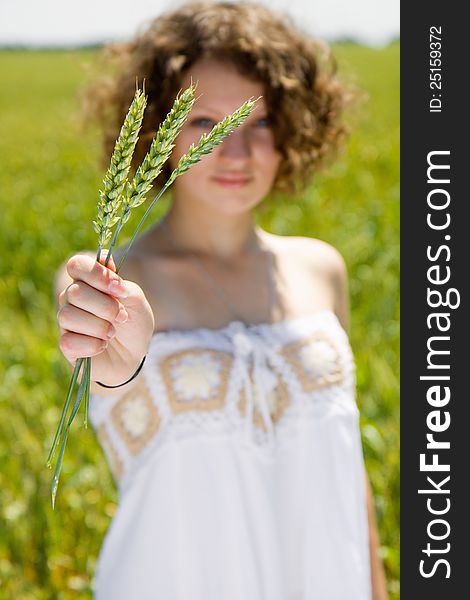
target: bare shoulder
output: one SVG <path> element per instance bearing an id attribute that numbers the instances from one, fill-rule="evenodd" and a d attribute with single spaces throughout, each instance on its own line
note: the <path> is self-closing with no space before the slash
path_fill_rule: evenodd
<path id="1" fill-rule="evenodd" d="M 273 250 L 280 252 L 295 260 L 300 260 L 306 267 L 333 278 L 347 277 L 347 272 L 345 260 L 339 251 L 330 244 L 322 240 L 314 238 L 299 236 L 282 236 L 271 234 L 268 234 L 266 239 L 272 243 Z"/>
<path id="2" fill-rule="evenodd" d="M 348 279 L 347 267 L 344 257 L 334 246 L 320 239 L 301 236 L 283 236 L 267 234 L 266 240 L 274 252 L 292 264 L 300 265 L 307 276 L 323 281 L 331 290 L 333 299 L 334 311 L 338 317 L 344 329 L 347 330 L 349 318 Z"/>

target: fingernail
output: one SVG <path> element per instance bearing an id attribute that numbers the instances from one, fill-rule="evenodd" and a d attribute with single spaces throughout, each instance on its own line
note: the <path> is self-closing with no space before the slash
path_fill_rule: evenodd
<path id="1" fill-rule="evenodd" d="M 109 285 L 108 290 L 114 295 L 121 298 L 127 298 L 129 295 L 129 293 L 125 286 L 124 282 L 122 282 L 118 280 L 113 280 Z"/>
<path id="2" fill-rule="evenodd" d="M 119 311 L 118 315 L 116 316 L 115 321 L 122 324 L 123 323 L 125 323 L 128 319 L 128 314 L 126 310 L 122 308 Z"/>
<path id="3" fill-rule="evenodd" d="M 108 339 L 111 339 L 116 333 L 116 332 L 115 328 L 111 325 L 110 324 L 107 334 Z"/>

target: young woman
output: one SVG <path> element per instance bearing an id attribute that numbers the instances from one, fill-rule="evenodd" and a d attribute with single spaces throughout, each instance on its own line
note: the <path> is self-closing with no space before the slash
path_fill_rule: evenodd
<path id="1" fill-rule="evenodd" d="M 149 98 L 137 160 L 141 158 L 178 90 L 196 81 L 198 99 L 177 140 L 169 167 L 173 166 L 191 143 L 249 98 L 262 96 L 247 121 L 201 162 L 174 183 L 170 211 L 136 242 L 118 277 L 112 260 L 106 268 L 95 261 L 93 251 L 73 255 L 57 275 L 61 351 L 72 366 L 82 356 L 92 356 L 92 393 L 89 413 L 120 490 L 119 507 L 103 543 L 96 574 L 95 593 L 97 600 L 163 599 L 206 600 L 381 600 L 387 598 L 370 491 L 364 469 L 355 392 L 353 356 L 347 339 L 348 311 L 346 268 L 338 251 L 320 239 L 271 235 L 256 225 L 252 212 L 272 190 L 299 192 L 328 150 L 339 142 L 343 131 L 338 119 L 345 92 L 321 58 L 322 46 L 306 38 L 269 10 L 252 4 L 192 3 L 160 17 L 130 43 L 119 47 L 120 71 L 99 101 L 103 112 L 116 109 L 106 137 L 112 144 L 133 94 L 136 76 L 145 80 Z"/>

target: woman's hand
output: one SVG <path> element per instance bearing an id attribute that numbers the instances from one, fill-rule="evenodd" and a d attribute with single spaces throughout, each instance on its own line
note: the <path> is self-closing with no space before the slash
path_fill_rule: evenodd
<path id="1" fill-rule="evenodd" d="M 71 257 L 66 264 L 67 275 L 73 280 L 59 295 L 58 300 L 60 309 L 57 314 L 58 323 L 61 331 L 60 348 L 66 359 L 73 366 L 78 358 L 91 357 L 91 381 L 99 381 L 108 385 L 119 385 L 132 376 L 148 349 L 149 343 L 154 331 L 155 323 L 153 312 L 141 288 L 134 282 L 122 279 L 116 272 L 116 267 L 112 258 L 106 267 L 103 266 L 107 255 L 103 252 L 99 263 L 89 255 L 77 254 Z"/>

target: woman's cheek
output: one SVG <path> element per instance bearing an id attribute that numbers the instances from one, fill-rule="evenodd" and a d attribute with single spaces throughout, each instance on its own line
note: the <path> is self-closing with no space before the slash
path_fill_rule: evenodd
<path id="1" fill-rule="evenodd" d="M 280 164 L 282 158 L 280 153 L 271 145 L 264 145 L 259 148 L 259 162 L 263 165 L 266 172 L 276 174 Z"/>
<path id="2" fill-rule="evenodd" d="M 281 154 L 276 148 L 275 143 L 274 136 L 271 130 L 265 129 L 255 130 L 252 134 L 252 141 L 253 147 L 257 148 L 259 152 L 263 153 L 267 157 L 272 158 L 274 161 L 277 157 L 280 161 Z"/>

